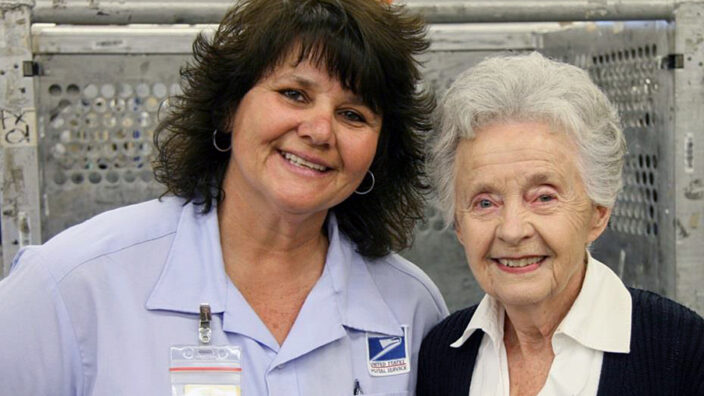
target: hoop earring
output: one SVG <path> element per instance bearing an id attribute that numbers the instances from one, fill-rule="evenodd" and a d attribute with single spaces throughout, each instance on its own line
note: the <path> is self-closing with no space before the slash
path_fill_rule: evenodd
<path id="1" fill-rule="evenodd" d="M 224 149 L 218 146 L 217 140 L 216 136 L 217 136 L 218 131 L 216 128 L 213 132 L 212 138 L 212 142 L 214 147 L 217 151 L 225 153 L 226 152 L 230 151 L 232 147 L 232 143 L 230 139 L 230 143 L 228 147 Z"/>
<path id="2" fill-rule="evenodd" d="M 371 192 L 373 189 L 375 185 L 375 178 L 373 173 L 369 170 L 367 172 L 371 177 L 371 185 L 367 190 L 361 191 L 355 190 L 354 193 L 360 195 L 365 195 Z"/>

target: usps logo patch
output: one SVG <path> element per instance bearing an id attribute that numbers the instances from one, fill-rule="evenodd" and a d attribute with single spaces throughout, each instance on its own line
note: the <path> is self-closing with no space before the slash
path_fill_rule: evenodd
<path id="1" fill-rule="evenodd" d="M 386 376 L 403 374 L 410 372 L 410 359 L 408 351 L 407 328 L 403 327 L 403 336 L 375 336 L 367 333 L 367 347 L 368 367 L 369 373 L 373 376 Z"/>

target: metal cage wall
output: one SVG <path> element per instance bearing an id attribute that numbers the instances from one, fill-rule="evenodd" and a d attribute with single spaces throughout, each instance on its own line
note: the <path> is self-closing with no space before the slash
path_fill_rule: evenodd
<path id="1" fill-rule="evenodd" d="M 0 113 L 2 121 L 2 241 L 4 274 L 8 272 L 12 257 L 21 246 L 44 241 L 62 230 L 104 210 L 158 196 L 163 189 L 153 181 L 150 162 L 154 155 L 151 138 L 160 114 L 168 108 L 168 97 L 179 91 L 178 67 L 189 59 L 194 34 L 212 26 L 193 23 L 216 23 L 230 2 L 214 1 L 195 7 L 185 1 L 156 2 L 104 1 L 22 1 L 0 2 L 2 14 L 0 56 Z M 537 50 L 586 69 L 619 109 L 629 146 L 622 190 L 606 233 L 595 243 L 593 254 L 608 264 L 630 285 L 658 291 L 704 314 L 704 241 L 702 217 L 704 206 L 704 130 L 704 16 L 704 3 L 661 1 L 510 1 L 506 2 L 466 1 L 427 2 L 408 0 L 407 7 L 423 13 L 431 23 L 432 50 L 423 58 L 425 79 L 441 95 L 458 73 L 491 54 Z M 426 222 L 418 226 L 415 245 L 403 254 L 421 266 L 438 283 L 452 310 L 478 301 L 482 293 L 467 268 L 463 251 L 451 231 L 443 231 L 439 213 L 430 205 Z M 554 23 L 558 21 L 596 21 L 603 22 Z M 532 22 L 550 23 L 478 23 L 473 22 Z M 130 25 L 126 23 L 151 23 L 156 25 Z"/>

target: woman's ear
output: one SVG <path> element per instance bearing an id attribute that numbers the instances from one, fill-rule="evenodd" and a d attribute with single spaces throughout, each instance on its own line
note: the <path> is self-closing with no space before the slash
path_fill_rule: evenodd
<path id="1" fill-rule="evenodd" d="M 594 208 L 590 230 L 588 237 L 588 242 L 590 243 L 596 240 L 603 232 L 608 224 L 612 212 L 612 208 L 604 207 L 606 206 L 595 205 Z"/>
<path id="2" fill-rule="evenodd" d="M 453 218 L 453 228 L 457 238 L 460 243 L 460 244 L 464 245 L 462 231 L 460 222 L 458 221 L 458 217 L 456 213 Z"/>

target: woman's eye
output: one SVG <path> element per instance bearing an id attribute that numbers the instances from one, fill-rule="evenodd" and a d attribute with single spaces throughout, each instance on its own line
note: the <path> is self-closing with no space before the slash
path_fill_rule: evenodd
<path id="1" fill-rule="evenodd" d="M 486 199 L 479 199 L 481 200 L 477 201 L 476 205 L 478 208 L 485 209 L 489 208 L 492 206 L 492 202 L 490 200 Z"/>
<path id="2" fill-rule="evenodd" d="M 297 90 L 293 89 L 285 89 L 279 92 L 287 98 L 292 100 L 294 101 L 301 102 L 305 100 L 305 97 L 303 93 Z"/>
<path id="3" fill-rule="evenodd" d="M 366 122 L 366 119 L 360 113 L 353 111 L 349 110 L 345 110 L 340 113 L 344 118 L 348 120 L 353 122 L 360 123 Z"/>
<path id="4" fill-rule="evenodd" d="M 547 194 L 543 194 L 538 197 L 538 201 L 542 203 L 545 203 L 553 201 L 556 198 L 552 195 Z"/>

